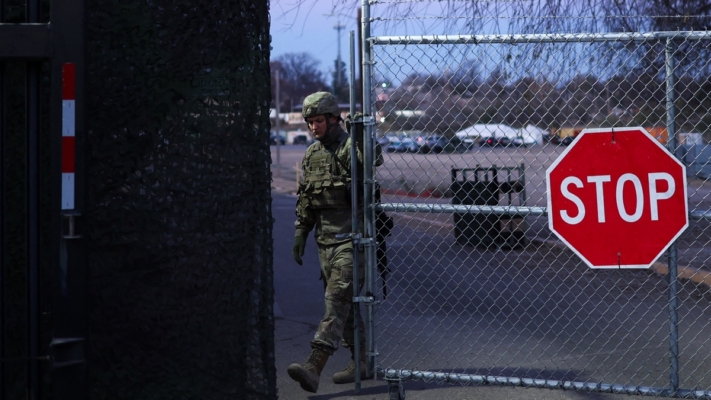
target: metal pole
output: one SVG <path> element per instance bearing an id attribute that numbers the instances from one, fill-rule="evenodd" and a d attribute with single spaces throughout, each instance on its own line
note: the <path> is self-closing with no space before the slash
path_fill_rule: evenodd
<path id="1" fill-rule="evenodd" d="M 280 141 L 281 137 L 280 132 L 280 72 L 277 68 L 275 72 L 276 78 L 276 125 L 276 138 L 277 168 L 276 176 L 281 178 L 280 148 Z"/>
<path id="2" fill-rule="evenodd" d="M 355 120 L 355 81 L 354 77 L 355 73 L 355 51 L 354 32 L 350 30 L 350 83 L 349 87 L 350 99 L 350 111 L 351 123 L 350 127 L 351 143 L 351 163 L 350 167 L 352 172 L 351 181 L 351 198 L 352 228 L 351 233 L 356 234 L 359 232 L 358 203 L 358 186 L 362 183 L 357 178 L 358 174 L 357 151 L 356 141 L 357 131 Z M 359 394 L 361 388 L 360 365 L 360 301 L 352 301 L 352 308 L 354 327 L 353 359 L 355 367 L 355 395 Z M 360 263 L 359 246 L 354 239 L 353 243 L 353 279 L 354 297 L 358 297 L 361 289 L 359 282 L 359 267 Z M 358 236 L 353 236 L 355 240 Z"/>
<path id="3" fill-rule="evenodd" d="M 335 89 L 340 89 L 342 84 L 341 79 L 341 41 L 340 43 L 341 31 L 346 27 L 338 22 L 333 26 L 337 31 L 337 58 L 334 79 L 334 94 L 339 92 Z"/>
<path id="4" fill-rule="evenodd" d="M 39 236 L 40 232 L 39 225 L 39 122 L 40 118 L 39 103 L 39 77 L 40 69 L 37 62 L 28 62 L 26 68 L 26 201 L 26 231 L 27 289 L 28 320 L 27 333 L 28 381 L 28 399 L 39 399 L 39 396 L 39 295 Z"/>
<path id="5" fill-rule="evenodd" d="M 6 86 L 5 73 L 6 63 L 0 64 L 0 360 L 5 359 L 5 306 L 5 253 L 5 208 L 4 201 L 6 193 L 5 188 L 5 162 L 4 158 L 6 145 L 5 139 L 7 130 L 6 119 Z M 4 392 L 5 384 L 4 363 L 0 362 L 0 400 L 5 399 Z M 0 22 L 3 21 L 2 15 L 3 7 L 2 1 L 0 0 Z"/>
<path id="6" fill-rule="evenodd" d="M 371 122 L 372 117 L 370 90 L 371 86 L 372 52 L 368 39 L 370 35 L 370 5 L 368 0 L 362 0 L 362 21 L 363 44 L 361 60 L 364 72 L 362 77 L 363 93 L 363 111 L 365 123 L 364 128 L 364 207 L 364 237 L 369 239 L 374 237 L 373 178 L 373 149 L 372 132 L 373 126 Z M 367 369 L 375 375 L 375 356 L 376 352 L 374 338 L 375 333 L 374 320 L 374 302 L 366 302 L 366 341 Z M 375 246 L 367 246 L 365 254 L 365 296 L 374 297 L 373 280 L 376 266 L 375 251 Z"/>
<path id="7" fill-rule="evenodd" d="M 39 320 L 40 311 L 39 300 L 40 271 L 39 260 L 40 248 L 39 244 L 40 230 L 39 223 L 40 219 L 39 192 L 40 179 L 39 175 L 40 155 L 39 147 L 40 143 L 40 76 L 41 70 L 39 62 L 27 62 L 26 67 L 26 152 L 26 206 L 27 278 L 28 334 L 27 338 L 28 372 L 28 400 L 40 399 L 39 348 L 40 333 Z M 40 0 L 28 0 L 26 4 L 26 22 L 31 23 L 40 23 Z"/>
<path id="8" fill-rule="evenodd" d="M 362 17 L 362 13 L 361 8 L 358 8 L 357 13 L 357 19 L 356 24 L 358 28 L 358 36 L 357 49 L 363 49 L 362 30 L 362 26 L 360 23 Z M 364 73 L 363 75 L 363 64 L 362 61 L 359 65 L 359 73 L 358 75 L 360 79 L 361 87 Z M 363 97 L 364 93 L 361 89 L 359 99 L 361 108 L 360 109 L 362 112 L 363 108 Z M 362 60 L 362 52 L 360 56 Z"/>
<path id="9" fill-rule="evenodd" d="M 85 148 L 86 130 L 84 121 L 85 109 L 85 91 L 84 78 L 86 71 L 84 60 L 85 40 L 84 28 L 86 7 L 84 0 L 64 0 L 61 7 L 50 7 L 50 18 L 53 32 L 61 32 L 62 40 L 54 41 L 51 75 L 50 140 L 52 147 L 51 212 L 52 223 L 51 252 L 52 256 L 51 297 L 52 311 L 51 315 L 52 337 L 49 349 L 51 355 L 50 364 L 51 398 L 81 400 L 88 398 L 85 353 L 87 329 L 86 325 L 86 310 L 87 270 L 85 241 L 83 237 L 83 216 L 86 205 L 85 201 L 87 169 Z M 63 84 L 64 72 L 67 72 L 67 82 L 74 81 L 74 147 L 75 151 L 74 168 L 74 203 L 71 207 L 62 203 L 62 144 L 64 140 L 63 127 L 65 121 L 63 117 L 64 101 Z"/>
<path id="10" fill-rule="evenodd" d="M 5 206 L 4 201 L 6 193 L 5 188 L 5 156 L 7 127 L 6 120 L 7 116 L 6 111 L 7 105 L 5 72 L 6 68 L 6 64 L 1 62 L 0 67 L 0 360 L 5 358 L 5 276 Z M 5 374 L 4 363 L 0 362 L 0 400 L 5 399 Z M 0 23 L 5 23 L 5 0 L 0 0 Z"/>
<path id="11" fill-rule="evenodd" d="M 5 70 L 6 72 L 6 63 L 0 64 L 0 360 L 5 359 L 5 255 L 5 206 L 4 201 L 6 193 L 5 186 L 5 157 L 7 126 L 6 120 L 7 116 L 6 112 L 7 104 Z M 4 363 L 0 361 L 0 400 L 5 400 L 5 374 Z M 0 0 L 0 23 L 5 23 L 5 0 Z"/>
<path id="12" fill-rule="evenodd" d="M 669 373 L 670 381 L 670 389 L 674 391 L 679 389 L 678 350 L 678 278 L 677 263 L 678 259 L 677 246 L 677 241 L 674 241 L 668 249 L 669 308 L 668 306 L 670 318 L 669 323 L 670 332 L 669 343 L 669 349 L 670 369 Z M 677 146 L 675 124 L 675 84 L 674 75 L 675 71 L 674 56 L 675 47 L 672 38 L 667 38 L 665 50 L 666 62 L 666 103 L 668 140 L 667 145 L 672 154 L 677 155 Z"/>

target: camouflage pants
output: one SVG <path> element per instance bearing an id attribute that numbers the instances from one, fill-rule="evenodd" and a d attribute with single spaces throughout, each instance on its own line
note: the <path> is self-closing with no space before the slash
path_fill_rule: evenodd
<path id="1" fill-rule="evenodd" d="M 353 248 L 351 242 L 333 245 L 318 245 L 319 256 L 322 274 L 325 285 L 325 316 L 319 324 L 314 338 L 311 343 L 312 347 L 321 349 L 332 355 L 337 350 L 339 340 L 343 339 L 343 347 L 351 347 L 354 343 L 354 320 L 352 310 L 352 300 L 354 292 L 352 272 L 353 264 Z M 364 275 L 364 259 L 362 251 L 359 255 L 359 288 L 362 287 Z M 359 339 L 361 346 L 365 345 L 363 318 L 359 318 L 358 325 L 360 334 Z"/>

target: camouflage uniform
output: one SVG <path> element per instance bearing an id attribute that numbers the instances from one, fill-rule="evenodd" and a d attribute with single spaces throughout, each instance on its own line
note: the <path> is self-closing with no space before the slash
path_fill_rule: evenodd
<path id="1" fill-rule="evenodd" d="M 354 249 L 350 238 L 337 239 L 337 235 L 352 233 L 351 185 L 351 157 L 352 145 L 349 135 L 334 121 L 340 121 L 340 108 L 336 98 L 329 92 L 318 92 L 305 97 L 302 114 L 318 141 L 308 147 L 302 163 L 304 181 L 299 186 L 296 210 L 296 232 L 292 249 L 294 260 L 301 266 L 307 236 L 313 229 L 318 248 L 321 272 L 325 287 L 325 314 L 311 343 L 312 351 L 304 364 L 293 363 L 288 366 L 287 371 L 290 377 L 300 384 L 302 389 L 315 393 L 318 389 L 321 373 L 328 359 L 337 349 L 339 340 L 343 339 L 345 347 L 351 347 L 352 361 L 343 371 L 334 374 L 333 383 L 346 383 L 355 381 L 354 323 L 352 298 L 362 285 L 362 279 L 354 289 L 353 279 Z M 357 170 L 362 170 L 363 161 L 362 142 L 356 142 Z M 361 335 L 361 352 L 364 348 L 363 322 L 359 319 L 358 324 Z M 383 162 L 376 146 L 376 166 Z M 360 277 L 364 276 L 364 262 L 359 262 Z M 362 211 L 359 206 L 358 220 L 362 222 Z M 365 365 L 361 370 L 361 377 L 365 376 Z"/>
<path id="2" fill-rule="evenodd" d="M 343 339 L 344 348 L 354 345 L 354 321 L 352 313 L 352 300 L 354 293 L 354 286 L 352 281 L 353 249 L 351 239 L 336 239 L 336 235 L 350 233 L 352 229 L 352 216 L 350 202 L 350 176 L 344 166 L 351 166 L 351 141 L 349 135 L 339 126 L 330 133 L 335 138 L 329 143 L 331 152 L 320 142 L 316 142 L 308 148 L 302 162 L 304 182 L 300 184 L 296 209 L 296 235 L 306 236 L 313 228 L 318 249 L 322 275 L 325 286 L 325 314 L 311 343 L 312 347 L 321 349 L 332 355 L 337 348 L 339 340 Z M 364 277 L 364 258 L 361 251 L 359 259 L 359 276 Z M 359 323 L 361 344 L 364 345 L 363 324 L 361 319 Z M 362 153 L 357 149 L 358 164 L 362 165 Z M 362 211 L 359 210 L 359 220 L 362 220 Z M 334 152 L 343 165 L 334 158 Z M 360 279 L 359 288 L 364 282 Z"/>

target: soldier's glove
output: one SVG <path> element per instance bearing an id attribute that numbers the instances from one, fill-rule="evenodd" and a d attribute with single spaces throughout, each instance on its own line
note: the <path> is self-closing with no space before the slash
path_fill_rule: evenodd
<path id="1" fill-rule="evenodd" d="M 292 248 L 292 252 L 295 260 L 299 265 L 303 265 L 302 258 L 301 258 L 304 254 L 306 239 L 302 236 L 295 236 L 294 243 Z"/>

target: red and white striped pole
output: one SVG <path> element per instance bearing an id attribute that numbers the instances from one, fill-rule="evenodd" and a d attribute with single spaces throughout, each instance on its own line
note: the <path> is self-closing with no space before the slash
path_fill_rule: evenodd
<path id="1" fill-rule="evenodd" d="M 64 63 L 62 70 L 62 164 L 61 210 L 68 210 L 74 209 L 75 191 L 75 110 L 75 87 L 76 65 L 73 63 Z"/>

